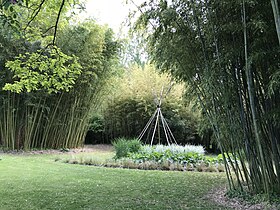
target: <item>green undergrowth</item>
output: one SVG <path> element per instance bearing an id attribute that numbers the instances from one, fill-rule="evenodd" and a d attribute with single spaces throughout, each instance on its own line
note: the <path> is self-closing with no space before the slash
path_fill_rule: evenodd
<path id="1" fill-rule="evenodd" d="M 130 140 L 122 138 L 116 140 L 113 144 L 116 153 L 114 157 L 115 161 L 113 160 L 107 160 L 106 162 L 100 163 L 89 159 L 85 160 L 71 159 L 67 161 L 70 163 L 74 163 L 90 165 L 99 165 L 110 167 L 116 167 L 129 168 L 151 170 L 167 170 L 188 171 L 211 172 L 225 172 L 222 155 L 216 156 L 206 156 L 203 146 L 189 145 L 182 146 L 173 144 L 168 146 L 164 145 L 142 145 L 140 141 L 135 139 Z"/>
<path id="2" fill-rule="evenodd" d="M 141 144 L 140 140 L 136 139 L 126 140 L 128 139 L 123 138 L 119 138 L 114 141 L 113 140 L 113 145 L 115 149 L 116 154 L 115 155 L 115 159 L 121 158 L 124 157 L 128 157 L 130 153 L 136 153 L 140 150 L 142 145 Z"/>
<path id="3" fill-rule="evenodd" d="M 127 170 L 115 168 L 95 167 L 86 167 L 81 165 L 65 164 L 60 161 L 53 161 L 66 159 L 74 155 L 72 154 L 35 154 L 29 155 L 1 154 L 0 169 L 0 209 L 10 210 L 19 209 L 23 210 L 48 209 L 65 209 L 69 210 L 86 209 L 172 209 L 231 209 L 219 206 L 206 198 L 206 194 L 212 189 L 226 184 L 226 176 L 222 173 L 194 173 L 187 172 L 183 173 L 174 171 L 159 171 Z M 90 157 L 103 161 L 113 157 L 114 153 L 97 151 L 92 153 L 75 154 L 75 157 Z"/>

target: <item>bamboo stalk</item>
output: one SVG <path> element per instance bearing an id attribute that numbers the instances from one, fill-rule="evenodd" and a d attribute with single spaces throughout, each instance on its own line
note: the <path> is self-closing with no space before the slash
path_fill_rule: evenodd
<path id="1" fill-rule="evenodd" d="M 271 4 L 273 11 L 275 23 L 277 33 L 278 37 L 279 45 L 280 47 L 280 14 L 279 9 L 278 0 L 271 0 Z"/>
<path id="2" fill-rule="evenodd" d="M 254 133 L 256 140 L 258 152 L 259 155 L 261 160 L 261 163 L 263 183 L 264 189 L 267 195 L 269 196 L 270 191 L 268 177 L 266 170 L 266 164 L 264 156 L 264 154 L 261 141 L 259 124 L 257 114 L 255 103 L 254 91 L 252 73 L 251 67 L 248 59 L 247 38 L 247 32 L 246 17 L 245 0 L 243 0 L 242 6 L 243 18 L 244 39 L 244 44 L 245 64 L 245 69 L 248 88 L 249 99 L 252 117 Z"/>

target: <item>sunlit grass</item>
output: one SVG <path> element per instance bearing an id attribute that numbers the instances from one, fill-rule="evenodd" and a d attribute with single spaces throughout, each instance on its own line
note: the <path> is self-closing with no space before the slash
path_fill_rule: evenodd
<path id="1" fill-rule="evenodd" d="M 140 170 L 116 169 L 99 167 L 80 165 L 66 164 L 60 161 L 54 161 L 58 158 L 66 158 L 72 155 L 67 153 L 62 155 L 1 155 L 0 166 L 0 209 L 26 209 L 30 210 L 35 209 L 227 209 L 218 206 L 205 198 L 205 196 L 210 190 L 219 186 L 225 185 L 226 179 L 225 174 L 213 173 L 183 172 L 149 171 Z M 87 157 L 90 155 L 94 158 L 100 158 L 100 160 L 104 160 L 113 156 L 114 152 L 107 152 L 97 151 L 93 153 L 74 154 L 77 157 Z"/>

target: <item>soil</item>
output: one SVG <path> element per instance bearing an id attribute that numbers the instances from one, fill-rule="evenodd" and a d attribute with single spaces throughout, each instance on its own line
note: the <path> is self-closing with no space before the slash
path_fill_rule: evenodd
<path id="1" fill-rule="evenodd" d="M 212 200 L 214 202 L 222 206 L 232 208 L 236 210 L 266 210 L 264 209 L 271 210 L 279 210 L 280 208 L 274 205 L 272 205 L 265 203 L 252 204 L 237 198 L 227 198 L 229 197 L 225 196 L 227 191 L 225 187 L 216 189 L 210 191 L 208 195 L 206 195 L 206 199 Z"/>
<path id="2" fill-rule="evenodd" d="M 50 149 L 48 150 L 39 150 L 25 151 L 21 150 L 17 151 L 5 151 L 5 153 L 12 154 L 24 155 L 41 154 L 71 154 L 84 153 L 88 153 L 97 151 L 101 151 L 108 152 L 113 151 L 113 147 L 110 145 L 101 144 L 97 145 L 84 145 L 84 147 L 74 149 L 70 149 L 67 151 Z M 0 154 L 4 152 L 0 150 Z"/>

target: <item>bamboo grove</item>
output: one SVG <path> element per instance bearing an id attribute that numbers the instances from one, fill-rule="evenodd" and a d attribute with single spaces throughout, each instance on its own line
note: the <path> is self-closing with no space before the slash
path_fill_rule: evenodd
<path id="1" fill-rule="evenodd" d="M 28 2 L 24 6 L 15 4 L 3 5 L 10 1 L 2 1 L 1 12 L 7 16 L 0 16 L 0 23 L 2 27 L 0 31 L 0 89 L 0 144 L 3 149 L 23 149 L 28 150 L 32 148 L 71 148 L 83 145 L 88 126 L 88 122 L 92 112 L 96 111 L 102 101 L 102 96 L 106 90 L 106 81 L 114 72 L 112 67 L 117 61 L 118 44 L 114 40 L 112 31 L 106 27 L 98 25 L 91 19 L 78 24 L 70 24 L 66 21 L 61 21 L 55 29 L 56 37 L 53 37 L 54 31 L 53 25 L 56 21 L 58 9 L 63 20 L 69 20 L 68 14 L 71 14 L 70 6 L 65 6 L 61 12 L 56 1 L 42 1 L 42 5 L 38 5 L 38 1 L 29 1 L 31 6 L 27 6 Z M 45 16 L 50 17 L 45 20 Z"/>
<path id="2" fill-rule="evenodd" d="M 208 139 L 200 139 L 197 133 L 200 118 L 199 111 L 195 112 L 191 105 L 187 105 L 184 100 L 184 94 L 187 91 L 183 84 L 173 83 L 169 74 L 160 74 L 153 65 L 145 65 L 144 68 L 137 66 L 131 66 L 122 77 L 115 78 L 114 84 L 117 88 L 108 96 L 108 100 L 101 113 L 91 120 L 91 132 L 96 142 L 103 143 L 110 143 L 112 139 L 123 138 L 132 139 L 137 138 L 155 112 L 157 98 L 161 92 L 164 92 L 161 106 L 163 114 L 178 144 L 203 144 L 209 150 Z M 160 132 L 155 136 L 154 145 L 162 139 L 162 143 L 167 143 L 165 138 L 161 136 L 165 133 L 161 123 L 158 127 Z M 143 135 L 142 142 L 150 145 L 153 124 L 148 130 L 147 135 Z"/>
<path id="3" fill-rule="evenodd" d="M 144 3 L 138 8 L 141 13 L 135 27 L 139 30 L 147 29 L 149 44 L 149 51 L 153 59 L 159 68 L 171 72 L 173 76 L 184 81 L 190 85 L 203 111 L 203 115 L 214 132 L 214 137 L 223 153 L 230 189 L 248 190 L 252 193 L 264 193 L 268 196 L 274 194 L 280 195 L 280 122 L 279 96 L 280 70 L 280 49 L 278 37 L 279 33 L 279 9 L 276 1 L 240 0 L 236 1 L 226 0 L 192 0 L 188 1 L 180 0 L 170 1 L 158 0 L 151 0 Z"/>

